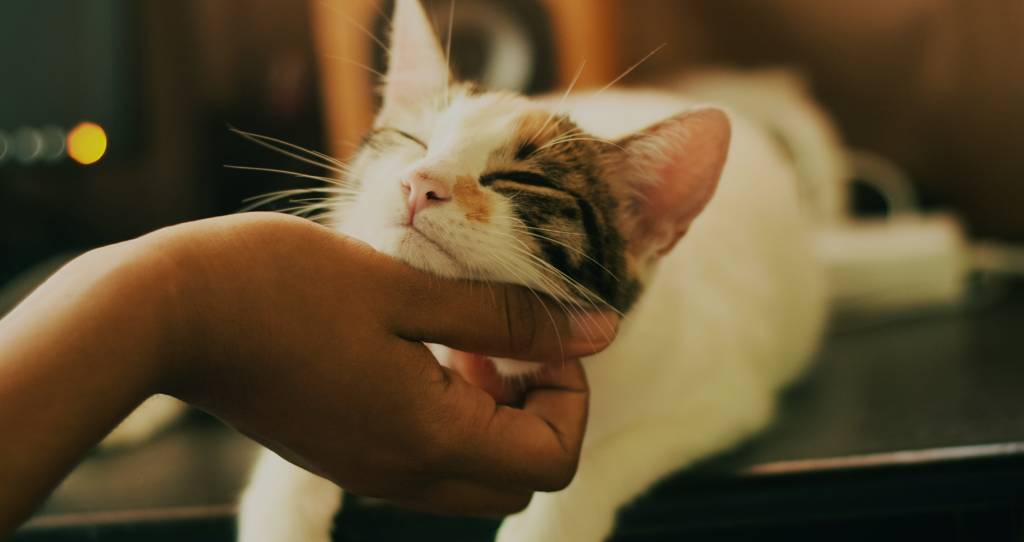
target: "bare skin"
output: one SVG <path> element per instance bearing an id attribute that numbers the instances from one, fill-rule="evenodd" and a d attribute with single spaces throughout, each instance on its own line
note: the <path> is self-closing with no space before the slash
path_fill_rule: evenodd
<path id="1" fill-rule="evenodd" d="M 557 490 L 567 485 L 575 473 L 586 420 L 588 387 L 578 358 L 604 349 L 618 321 L 611 315 L 570 319 L 552 303 L 517 287 L 442 280 L 411 269 L 357 241 L 308 222 L 281 215 L 254 213 L 181 224 L 134 240 L 92 251 L 64 267 L 0 323 L 0 488 L 0 540 L 10 535 L 99 440 L 146 398 L 157 392 L 172 395 L 206 410 L 291 461 L 332 480 L 353 493 L 392 499 L 409 507 L 446 513 L 505 513 L 525 508 L 533 491 Z M 514 400 L 522 409 L 499 405 L 487 391 L 497 385 L 477 370 L 470 381 L 437 363 L 422 342 L 439 343 L 477 354 L 552 363 Z"/>

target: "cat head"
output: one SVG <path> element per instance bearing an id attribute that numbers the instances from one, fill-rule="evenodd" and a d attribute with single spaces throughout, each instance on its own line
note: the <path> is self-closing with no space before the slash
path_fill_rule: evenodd
<path id="1" fill-rule="evenodd" d="M 418 0 L 397 0 L 394 14 L 389 66 L 383 90 L 383 106 L 351 165 L 349 180 L 358 187 L 357 195 L 338 203 L 337 228 L 410 265 L 442 276 L 522 284 L 566 301 L 627 311 L 637 298 L 651 269 L 679 240 L 712 197 L 726 157 L 730 133 L 728 117 L 714 108 L 679 114 L 617 141 L 605 141 L 582 132 L 569 118 L 520 95 L 453 82 L 445 57 Z"/>

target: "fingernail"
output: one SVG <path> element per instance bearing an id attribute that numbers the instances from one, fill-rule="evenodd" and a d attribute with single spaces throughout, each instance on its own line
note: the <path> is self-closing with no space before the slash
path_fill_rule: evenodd
<path id="1" fill-rule="evenodd" d="M 609 344 L 615 337 L 619 321 L 619 316 L 611 311 L 592 310 L 571 314 L 570 319 L 570 331 L 574 340 L 583 341 L 596 345 Z"/>

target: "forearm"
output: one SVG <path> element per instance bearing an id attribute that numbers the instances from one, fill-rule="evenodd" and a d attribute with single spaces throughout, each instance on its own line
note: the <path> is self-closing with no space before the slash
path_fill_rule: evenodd
<path id="1" fill-rule="evenodd" d="M 275 214 L 247 213 L 174 226 L 130 242 L 90 252 L 55 275 L 0 323 L 0 540 L 29 515 L 68 471 L 110 430 L 149 394 L 168 393 L 210 412 L 285 457 L 343 485 L 418 506 L 450 512 L 467 510 L 467 495 L 477 495 L 468 509 L 497 511 L 529 489 L 564 485 L 574 470 L 586 417 L 586 386 L 581 369 L 567 372 L 565 358 L 589 355 L 604 347 L 599 338 L 614 336 L 615 315 L 586 315 L 582 324 L 605 322 L 607 330 L 577 332 L 555 305 L 522 288 L 448 281 L 416 271 L 356 241 L 301 219 Z M 558 363 L 552 382 L 538 382 L 535 397 L 560 396 L 562 404 L 526 400 L 525 410 L 497 409 L 490 395 L 441 369 L 422 342 L 440 343 L 490 356 Z M 472 487 L 447 484 L 451 480 L 469 480 Z M 492 418 L 517 418 L 515 425 Z M 477 490 L 490 487 L 486 500 Z"/>
<path id="2" fill-rule="evenodd" d="M 82 457 L 141 401 L 156 391 L 161 379 L 169 334 L 166 327 L 168 300 L 173 298 L 173 281 L 167 282 L 166 263 L 154 251 L 138 251 L 136 245 L 122 244 L 92 252 L 69 264 L 0 322 L 0 488 L 0 540 L 7 536 L 20 522 L 26 519 Z"/>

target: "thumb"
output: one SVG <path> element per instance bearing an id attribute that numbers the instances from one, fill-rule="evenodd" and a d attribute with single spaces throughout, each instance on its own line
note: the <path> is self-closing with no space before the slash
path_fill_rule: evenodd
<path id="1" fill-rule="evenodd" d="M 606 348 L 615 336 L 620 318 L 609 310 L 587 309 L 571 307 L 521 286 L 441 279 L 409 268 L 411 276 L 400 282 L 401 287 L 396 296 L 398 300 L 389 316 L 394 333 L 408 340 L 442 344 L 458 350 L 496 357 L 538 362 L 559 361 L 591 355 Z"/>

